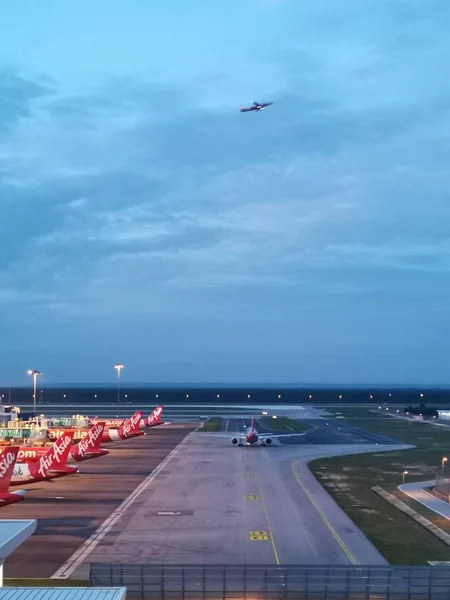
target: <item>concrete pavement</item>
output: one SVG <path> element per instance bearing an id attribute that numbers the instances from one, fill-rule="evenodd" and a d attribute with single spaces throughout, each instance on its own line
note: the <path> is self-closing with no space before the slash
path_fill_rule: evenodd
<path id="1" fill-rule="evenodd" d="M 385 560 L 318 483 L 307 467 L 307 461 L 324 456 L 399 449 L 398 445 L 287 446 L 281 444 L 268 447 L 234 447 L 226 438 L 194 432 L 183 444 L 183 448 L 164 465 L 148 490 L 135 502 L 131 511 L 123 515 L 87 558 L 85 562 L 158 564 L 386 564 Z"/>
<path id="2" fill-rule="evenodd" d="M 432 494 L 427 490 L 435 486 L 437 481 L 433 480 L 428 480 L 430 481 L 419 482 L 400 485 L 399 484 L 398 489 L 421 504 L 443 517 L 450 520 L 450 503 L 440 499 Z"/>

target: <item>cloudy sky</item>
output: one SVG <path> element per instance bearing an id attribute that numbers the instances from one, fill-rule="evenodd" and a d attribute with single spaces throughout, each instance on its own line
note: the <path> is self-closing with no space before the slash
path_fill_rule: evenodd
<path id="1" fill-rule="evenodd" d="M 124 362 L 123 379 L 130 382 L 447 383 L 450 330 L 450 81 L 448 74 L 450 7 L 448 0 L 208 0 L 104 0 L 54 1 L 17 0 L 1 10 L 0 36 L 0 385 L 26 382 L 26 368 L 39 368 L 48 382 L 114 382 L 114 362 Z M 239 106 L 254 100 L 275 102 L 262 113 L 240 114 Z"/>

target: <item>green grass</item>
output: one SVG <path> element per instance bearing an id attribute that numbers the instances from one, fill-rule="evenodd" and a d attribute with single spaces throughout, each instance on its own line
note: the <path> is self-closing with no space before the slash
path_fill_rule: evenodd
<path id="1" fill-rule="evenodd" d="M 4 587 L 89 587 L 89 580 L 58 579 L 42 578 L 4 578 Z"/>
<path id="2" fill-rule="evenodd" d="M 406 421 L 370 412 L 366 409 L 340 409 L 346 417 L 343 422 L 394 438 L 408 444 L 415 444 L 417 449 L 320 459 L 310 463 L 311 470 L 322 484 L 351 518 L 364 532 L 390 563 L 410 565 L 426 564 L 427 560 L 448 560 L 450 555 L 448 547 L 401 512 L 370 490 L 372 486 L 379 485 L 399 498 L 445 531 L 450 532 L 449 521 L 432 512 L 400 492 L 397 487 L 402 481 L 402 472 L 408 470 L 407 482 L 433 479 L 440 468 L 442 455 L 450 455 L 450 429 L 439 428 L 412 421 Z"/>
<path id="3" fill-rule="evenodd" d="M 205 422 L 203 426 L 199 429 L 199 432 L 214 432 L 219 430 L 221 422 L 221 418 L 208 418 Z"/>
<path id="4" fill-rule="evenodd" d="M 306 431 L 310 429 L 310 425 L 301 421 L 300 421 L 286 417 L 278 417 L 276 420 L 271 417 L 264 417 L 260 420 L 264 427 L 272 431 L 277 432 L 289 433 L 294 432 L 300 433 Z"/>

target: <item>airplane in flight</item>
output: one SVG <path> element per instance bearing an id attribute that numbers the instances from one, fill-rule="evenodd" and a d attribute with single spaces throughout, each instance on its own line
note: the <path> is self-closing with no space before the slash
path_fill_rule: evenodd
<path id="1" fill-rule="evenodd" d="M 160 425 L 169 424 L 168 422 L 162 421 L 162 415 L 164 407 L 161 405 L 156 407 L 152 413 L 148 417 L 140 419 L 139 426 L 139 430 L 145 430 L 151 427 Z M 88 421 L 92 424 L 100 422 L 105 422 L 106 427 L 113 429 L 114 428 L 118 428 L 124 423 L 124 419 L 99 419 L 95 418 Z"/>
<path id="2" fill-rule="evenodd" d="M 269 433 L 259 433 L 256 429 L 254 423 L 254 419 L 252 416 L 251 421 L 251 425 L 242 433 L 234 435 L 231 439 L 231 444 L 239 446 L 252 446 L 260 442 L 262 446 L 271 445 L 273 440 L 278 440 L 276 439 L 296 436 L 305 434 L 294 433 L 292 434 L 283 433 L 279 434 Z M 229 438 L 231 434 L 217 433 L 204 433 L 201 435 L 212 435 L 216 437 L 225 437 Z"/>
<path id="3" fill-rule="evenodd" d="M 11 446 L 6 448 L 0 455 L 0 507 L 23 501 L 24 499 L 25 490 L 19 490 L 15 492 L 8 492 L 19 450 L 19 446 Z"/>
<path id="4" fill-rule="evenodd" d="M 101 443 L 109 443 L 121 440 L 137 437 L 146 434 L 138 428 L 142 417 L 142 413 L 138 411 L 133 416 L 126 420 L 117 428 L 111 428 L 105 427 L 101 436 Z M 66 432 L 74 432 L 74 440 L 78 442 L 89 434 L 90 427 L 73 429 L 67 428 L 51 428 L 47 430 L 47 436 L 52 442 Z"/>
<path id="5" fill-rule="evenodd" d="M 252 102 L 252 105 L 247 107 L 243 106 L 240 106 L 240 112 L 249 112 L 260 111 L 273 104 L 273 102 L 262 103 L 256 102 Z"/>
<path id="6" fill-rule="evenodd" d="M 27 462 L 15 463 L 10 483 L 11 486 L 33 483 L 62 477 L 71 474 L 75 474 L 79 472 L 77 468 L 67 466 L 67 462 L 73 438 L 73 432 L 65 432 L 48 448 L 43 456 L 37 462 Z M 8 452 L 8 448 L 4 448 L 2 454 Z"/>
<path id="7" fill-rule="evenodd" d="M 89 430 L 86 436 L 81 439 L 77 444 L 71 446 L 68 458 L 67 463 L 71 464 L 110 454 L 108 450 L 100 448 L 103 431 L 105 427 L 105 422 L 100 422 L 92 426 Z M 18 459 L 19 462 L 37 462 L 40 458 L 46 454 L 48 447 L 26 446 L 21 446 L 19 450 Z"/>

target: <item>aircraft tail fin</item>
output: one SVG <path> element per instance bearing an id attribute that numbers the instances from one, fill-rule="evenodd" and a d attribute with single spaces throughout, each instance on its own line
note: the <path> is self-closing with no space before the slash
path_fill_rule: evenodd
<path id="1" fill-rule="evenodd" d="M 101 422 L 98 422 L 92 425 L 89 430 L 85 437 L 84 437 L 73 447 L 72 452 L 73 456 L 78 457 L 78 456 L 83 457 L 87 453 L 94 452 L 99 449 L 102 439 L 102 435 L 105 428 L 105 421 Z"/>
<path id="2" fill-rule="evenodd" d="M 65 431 L 49 448 L 45 454 L 40 458 L 38 471 L 43 477 L 50 470 L 67 467 L 66 465 L 69 455 L 75 431 Z"/>
<path id="3" fill-rule="evenodd" d="M 130 418 L 123 422 L 118 431 L 119 437 L 127 437 L 130 432 L 136 432 L 139 428 L 140 423 L 142 416 L 142 412 L 136 411 Z"/>
<path id="4" fill-rule="evenodd" d="M 161 423 L 162 419 L 163 409 L 164 408 L 161 404 L 154 409 L 154 410 L 145 420 L 145 426 L 148 427 L 154 426 Z"/>
<path id="5" fill-rule="evenodd" d="M 10 482 L 13 474 L 13 470 L 15 465 L 20 447 L 18 446 L 5 447 L 0 455 L 0 493 L 7 493 Z"/>

